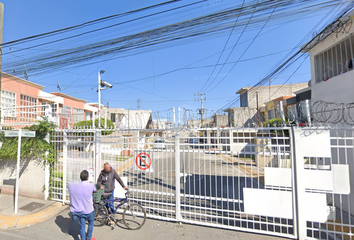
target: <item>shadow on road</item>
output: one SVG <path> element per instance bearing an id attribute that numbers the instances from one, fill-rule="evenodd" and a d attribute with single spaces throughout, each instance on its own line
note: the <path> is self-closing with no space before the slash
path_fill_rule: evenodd
<path id="1" fill-rule="evenodd" d="M 73 222 L 69 214 L 68 217 L 65 217 L 61 215 L 58 215 L 55 220 L 56 225 L 60 228 L 63 233 L 68 234 L 72 236 L 74 240 L 79 240 L 79 229 L 80 227 L 79 222 Z"/>

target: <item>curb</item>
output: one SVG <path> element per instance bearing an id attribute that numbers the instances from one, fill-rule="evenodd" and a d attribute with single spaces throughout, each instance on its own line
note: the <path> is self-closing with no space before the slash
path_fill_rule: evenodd
<path id="1" fill-rule="evenodd" d="M 0 214 L 0 230 L 6 230 L 20 228 L 28 227 L 35 224 L 43 222 L 49 219 L 59 213 L 67 207 L 68 206 L 63 206 L 62 203 L 56 202 L 41 211 L 32 214 L 21 216 L 8 215 L 4 215 Z"/>

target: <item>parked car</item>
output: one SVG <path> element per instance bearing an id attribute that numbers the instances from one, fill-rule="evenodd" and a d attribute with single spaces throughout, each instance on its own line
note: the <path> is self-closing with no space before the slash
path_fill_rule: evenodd
<path id="1" fill-rule="evenodd" d="M 153 144 L 153 148 L 156 149 L 166 149 L 166 144 L 164 140 L 155 140 Z"/>
<path id="2" fill-rule="evenodd" d="M 189 141 L 190 144 L 198 144 L 199 143 L 199 139 L 197 138 L 190 138 Z"/>

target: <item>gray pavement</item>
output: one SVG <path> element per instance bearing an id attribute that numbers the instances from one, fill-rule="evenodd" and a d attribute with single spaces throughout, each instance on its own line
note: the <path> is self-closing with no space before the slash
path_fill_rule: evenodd
<path id="1" fill-rule="evenodd" d="M 139 230 L 127 230 L 122 225 L 113 229 L 107 226 L 99 227 L 95 227 L 93 236 L 99 240 L 108 239 L 132 240 L 137 239 L 153 240 L 160 239 L 214 239 L 233 240 L 237 239 L 248 240 L 258 239 L 262 240 L 281 239 L 276 237 L 254 234 L 235 231 L 200 226 L 185 224 L 180 224 L 173 222 L 169 222 L 147 219 L 146 224 Z M 71 229 L 71 220 L 68 214 L 69 210 L 66 210 L 46 221 L 30 227 L 14 230 L 0 231 L 0 240 L 16 240 L 31 239 L 42 240 L 46 239 L 57 240 L 78 239 L 78 229 Z"/>
<path id="2" fill-rule="evenodd" d="M 40 211 L 53 204 L 53 202 L 52 201 L 48 201 L 37 199 L 30 198 L 19 196 L 19 207 L 18 212 L 16 216 L 22 216 L 27 215 L 31 213 L 35 213 Z M 0 194 L 0 214 L 9 215 L 13 215 L 14 213 L 14 195 L 2 194 Z"/>

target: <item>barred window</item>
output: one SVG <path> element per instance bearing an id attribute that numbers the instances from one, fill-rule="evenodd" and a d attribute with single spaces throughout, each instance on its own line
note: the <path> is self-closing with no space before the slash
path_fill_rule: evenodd
<path id="1" fill-rule="evenodd" d="M 78 109 L 74 108 L 73 111 L 73 115 L 74 123 L 77 123 L 84 120 L 84 110 L 82 109 Z"/>
<path id="2" fill-rule="evenodd" d="M 16 93 L 4 90 L 1 90 L 1 104 L 2 112 L 4 117 L 15 117 L 16 97 Z"/>
<path id="3" fill-rule="evenodd" d="M 37 99 L 29 96 L 23 95 L 21 93 L 20 98 L 20 106 L 21 106 L 20 110 L 20 114 L 21 120 L 27 121 L 29 119 L 36 119 L 37 117 Z"/>
<path id="4" fill-rule="evenodd" d="M 321 81 L 326 81 L 331 78 L 336 76 L 347 72 L 353 70 L 354 58 L 353 51 L 354 45 L 354 35 L 351 35 L 325 51 L 316 55 L 314 60 L 315 66 L 315 79 L 316 83 L 323 82 Z"/>
<path id="5" fill-rule="evenodd" d="M 62 118 L 67 119 L 69 124 L 71 123 L 72 113 L 72 108 L 68 106 L 63 105 L 62 112 Z"/>
<path id="6" fill-rule="evenodd" d="M 23 95 L 21 93 L 20 98 L 20 106 L 33 106 L 37 105 L 37 99 L 29 96 Z"/>
<path id="7" fill-rule="evenodd" d="M 56 117 L 57 115 L 57 104 L 55 103 L 43 101 L 42 103 L 43 107 L 42 106 L 43 110 L 43 113 L 46 114 L 51 114 L 52 117 Z M 51 109 L 51 112 L 49 112 L 49 109 Z"/>

